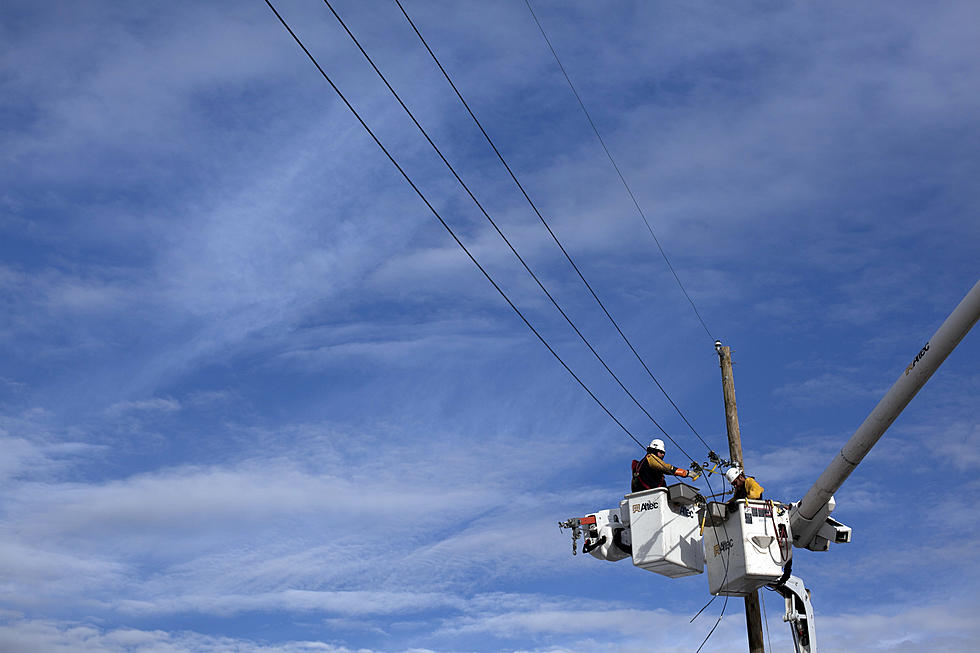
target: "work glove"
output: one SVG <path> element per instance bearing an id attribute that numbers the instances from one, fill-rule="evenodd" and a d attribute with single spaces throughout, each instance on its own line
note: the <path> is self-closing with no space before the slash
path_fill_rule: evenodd
<path id="1" fill-rule="evenodd" d="M 675 471 L 675 475 L 682 478 L 690 476 L 690 472 L 684 469 L 679 468 Z"/>

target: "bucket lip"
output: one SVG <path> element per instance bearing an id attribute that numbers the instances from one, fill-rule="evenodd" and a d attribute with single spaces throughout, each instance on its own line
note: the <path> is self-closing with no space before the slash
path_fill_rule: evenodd
<path id="1" fill-rule="evenodd" d="M 667 489 L 681 487 L 687 488 L 696 492 L 700 492 L 699 488 L 690 484 L 682 482 L 677 482 L 665 487 Z"/>
<path id="2" fill-rule="evenodd" d="M 626 499 L 636 498 L 651 495 L 655 493 L 667 493 L 667 487 L 658 487 L 627 494 L 623 497 Z"/>

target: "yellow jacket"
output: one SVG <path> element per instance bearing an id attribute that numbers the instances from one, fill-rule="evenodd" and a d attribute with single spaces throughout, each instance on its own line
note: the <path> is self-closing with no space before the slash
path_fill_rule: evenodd
<path id="1" fill-rule="evenodd" d="M 729 501 L 736 501 L 742 499 L 760 499 L 763 493 L 764 489 L 761 485 L 757 483 L 754 477 L 746 477 L 745 481 L 741 488 L 735 489 L 732 499 Z"/>
<path id="2" fill-rule="evenodd" d="M 746 496 L 744 498 L 755 500 L 760 499 L 765 489 L 756 481 L 754 477 L 746 477 L 744 488 Z"/>

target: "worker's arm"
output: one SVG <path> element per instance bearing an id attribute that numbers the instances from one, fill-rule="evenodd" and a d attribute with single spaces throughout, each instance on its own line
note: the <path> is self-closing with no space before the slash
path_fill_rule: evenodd
<path id="1" fill-rule="evenodd" d="M 690 475 L 688 471 L 684 469 L 676 467 L 665 462 L 655 455 L 653 454 L 647 454 L 646 459 L 648 464 L 652 470 L 659 471 L 669 475 L 675 475 L 679 477 L 687 477 Z"/>
<path id="2" fill-rule="evenodd" d="M 761 498 L 764 491 L 764 488 L 752 477 L 747 477 L 745 481 L 746 498 L 754 500 Z"/>
<path id="3" fill-rule="evenodd" d="M 677 468 L 669 464 L 662 460 L 654 454 L 646 454 L 646 461 L 651 470 L 673 475 L 677 469 Z"/>

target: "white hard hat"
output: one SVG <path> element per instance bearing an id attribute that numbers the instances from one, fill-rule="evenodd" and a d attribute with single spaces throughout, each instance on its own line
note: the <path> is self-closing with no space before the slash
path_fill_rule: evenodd
<path id="1" fill-rule="evenodd" d="M 665 446 L 663 441 L 659 439 L 654 439 L 649 443 L 648 449 L 652 449 L 656 451 L 665 452 Z"/>
<path id="2" fill-rule="evenodd" d="M 726 471 L 725 476 L 729 483 L 732 483 L 737 477 L 743 473 L 742 469 L 736 466 L 733 466 Z"/>

